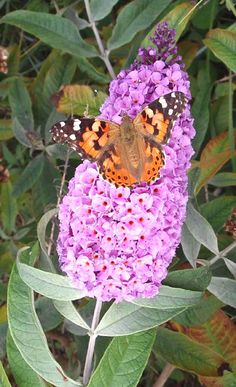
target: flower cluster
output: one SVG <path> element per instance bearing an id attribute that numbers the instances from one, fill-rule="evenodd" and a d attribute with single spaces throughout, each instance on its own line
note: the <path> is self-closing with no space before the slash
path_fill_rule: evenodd
<path id="1" fill-rule="evenodd" d="M 113 299 L 119 301 L 142 297 L 152 297 L 157 294 L 162 280 L 167 276 L 167 269 L 174 255 L 180 241 L 181 227 L 185 218 L 187 198 L 187 171 L 193 151 L 190 141 L 195 134 L 188 106 L 175 123 L 168 143 L 163 147 L 166 157 L 166 164 L 161 173 L 161 179 L 150 185 L 142 183 L 131 189 L 121 187 L 117 188 L 102 179 L 98 172 L 96 164 L 86 161 L 77 168 L 74 178 L 70 181 L 68 194 L 63 199 L 59 210 L 60 229 L 57 247 L 61 268 L 69 277 L 74 286 L 84 291 L 87 295 L 105 301 Z M 120 123 L 122 115 L 126 112 L 132 119 L 148 103 L 172 91 L 181 91 L 190 99 L 189 83 L 188 77 L 179 63 L 180 59 L 176 54 L 176 48 L 173 44 L 173 31 L 168 29 L 167 24 L 162 24 L 157 30 L 152 41 L 158 48 L 139 49 L 140 56 L 130 68 L 122 71 L 110 85 L 110 93 L 101 109 L 100 117 Z"/>

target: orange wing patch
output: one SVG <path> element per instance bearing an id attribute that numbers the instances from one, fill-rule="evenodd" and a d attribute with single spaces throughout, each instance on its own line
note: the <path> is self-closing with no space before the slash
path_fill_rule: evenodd
<path id="1" fill-rule="evenodd" d="M 154 112 L 150 107 L 146 107 L 135 119 L 134 123 L 136 126 L 140 126 L 140 123 L 147 134 L 150 134 L 155 137 L 155 140 L 159 143 L 164 143 L 167 139 L 169 134 L 170 126 L 170 120 L 167 118 L 165 119 L 164 115 L 156 109 Z"/>
<path id="2" fill-rule="evenodd" d="M 146 148 L 145 152 L 146 156 L 146 163 L 145 163 L 141 177 L 141 181 L 146 181 L 144 182 L 150 183 L 156 181 L 160 176 L 160 172 L 163 167 L 164 167 L 165 163 L 165 156 L 163 152 L 155 145 L 150 143 L 147 140 L 146 144 Z"/>
<path id="3" fill-rule="evenodd" d="M 134 178 L 123 164 L 121 160 L 120 154 L 116 150 L 115 146 L 111 146 L 102 156 L 100 160 L 98 160 L 99 171 L 104 179 L 109 181 L 117 186 L 130 187 L 137 183 L 136 179 Z"/>

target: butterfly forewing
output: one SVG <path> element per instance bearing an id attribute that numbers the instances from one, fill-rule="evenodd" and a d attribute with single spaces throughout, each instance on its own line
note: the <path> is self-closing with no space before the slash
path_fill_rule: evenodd
<path id="1" fill-rule="evenodd" d="M 141 111 L 137 116 L 134 121 L 135 126 L 142 132 L 152 136 L 158 144 L 162 144 L 166 142 L 170 136 L 170 132 L 174 122 L 183 111 L 185 108 L 187 101 L 185 95 L 181 92 L 173 92 L 163 96 L 152 102 Z"/>
<path id="2" fill-rule="evenodd" d="M 99 158 L 112 139 L 117 133 L 119 129 L 119 126 L 115 124 L 108 121 L 97 119 L 99 118 L 92 118 L 78 117 L 74 118 L 70 117 L 66 121 L 62 121 L 55 124 L 51 129 L 53 140 L 59 143 L 65 143 L 80 154 L 85 158 L 95 161 Z"/>

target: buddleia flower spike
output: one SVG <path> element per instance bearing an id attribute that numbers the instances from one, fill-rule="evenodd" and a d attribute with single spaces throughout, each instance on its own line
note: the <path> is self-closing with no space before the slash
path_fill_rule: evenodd
<path id="1" fill-rule="evenodd" d="M 143 48 L 139 49 L 139 57 L 129 69 L 122 70 L 110 85 L 109 96 L 101 108 L 101 115 L 92 122 L 85 130 L 79 131 L 85 122 L 79 124 L 76 147 L 87 159 L 76 168 L 75 176 L 69 181 L 69 189 L 59 208 L 60 229 L 58 238 L 57 247 L 61 269 L 66 273 L 75 287 L 84 291 L 86 295 L 104 301 L 116 300 L 116 302 L 142 297 L 153 297 L 158 293 L 162 280 L 167 276 L 167 269 L 175 254 L 176 249 L 180 242 L 181 228 L 186 215 L 187 193 L 187 172 L 193 152 L 191 140 L 195 134 L 190 113 L 189 101 L 191 97 L 188 76 L 178 55 L 174 40 L 174 33 L 165 23 L 158 26 L 152 40 L 155 47 Z M 124 116 L 129 117 L 125 123 L 131 137 L 133 133 L 140 138 L 126 159 L 114 138 L 124 121 Z M 113 175 L 116 182 L 124 183 L 126 175 L 130 179 L 129 184 L 118 184 L 118 187 L 108 181 Z M 157 172 L 157 178 L 149 182 L 148 171 L 152 172 L 152 167 Z M 66 133 L 75 146 L 74 127 L 72 132 Z M 142 133 L 129 131 L 132 123 Z M 111 131 L 104 122 L 112 122 L 115 128 Z M 144 158 L 140 161 L 136 160 L 137 154 Z M 63 126 L 57 129 L 64 133 Z M 153 148 L 156 154 L 160 159 L 154 157 Z M 183 103 L 180 108 L 180 99 Z"/>

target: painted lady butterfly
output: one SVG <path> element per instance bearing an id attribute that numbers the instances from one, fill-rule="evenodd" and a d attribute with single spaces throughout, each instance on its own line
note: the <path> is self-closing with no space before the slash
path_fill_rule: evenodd
<path id="1" fill-rule="evenodd" d="M 123 116 L 122 121 L 120 125 L 109 121 L 97 118 L 75 117 L 56 123 L 51 129 L 53 140 L 59 143 L 66 143 L 80 154 L 84 158 L 97 162 L 100 172 L 104 179 L 118 186 L 125 186 L 130 187 L 142 181 L 149 183 L 154 181 L 160 177 L 160 171 L 165 163 L 165 156 L 162 149 L 162 144 L 166 143 L 170 135 L 170 132 L 174 122 L 185 108 L 187 101 L 185 95 L 181 92 L 173 92 L 161 97 L 148 105 L 133 120 L 127 115 Z"/>

